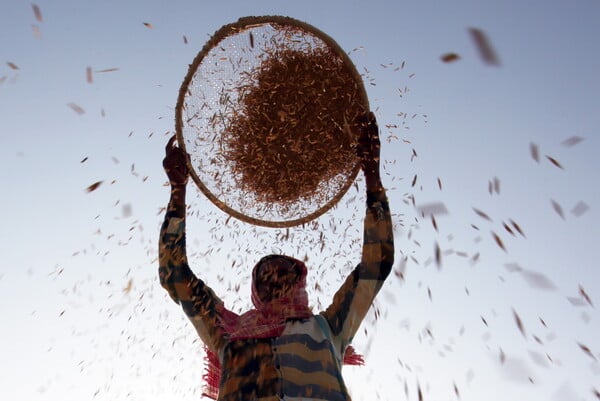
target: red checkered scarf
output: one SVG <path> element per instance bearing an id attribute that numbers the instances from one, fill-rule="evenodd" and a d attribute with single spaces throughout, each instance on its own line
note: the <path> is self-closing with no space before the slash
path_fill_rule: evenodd
<path id="1" fill-rule="evenodd" d="M 255 308 L 241 315 L 235 313 L 223 308 L 220 314 L 220 323 L 226 334 L 229 341 L 253 338 L 268 338 L 279 337 L 285 328 L 286 321 L 292 319 L 305 319 L 314 315 L 308 305 L 308 296 L 306 290 L 306 281 L 307 269 L 304 263 L 288 256 L 280 255 L 271 255 L 263 258 L 255 265 L 252 272 L 251 299 Z M 287 297 L 265 302 L 260 299 L 256 285 L 259 265 L 272 258 L 284 258 L 300 269 L 300 275 L 296 285 Z M 203 395 L 216 400 L 218 395 L 221 372 L 219 357 L 205 346 L 206 358 L 205 357 L 206 367 L 203 377 L 204 382 Z M 362 355 L 356 354 L 352 346 L 348 346 L 344 356 L 344 364 L 363 365 L 364 361 Z"/>

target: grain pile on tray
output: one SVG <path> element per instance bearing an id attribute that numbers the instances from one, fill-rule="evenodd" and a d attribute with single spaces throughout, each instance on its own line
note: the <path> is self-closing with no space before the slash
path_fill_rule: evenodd
<path id="1" fill-rule="evenodd" d="M 254 193 L 260 202 L 276 202 L 284 207 L 299 199 L 316 196 L 319 184 L 351 170 L 356 163 L 355 149 L 355 130 L 352 126 L 357 117 L 364 112 L 355 79 L 348 71 L 341 60 L 328 49 L 312 49 L 308 51 L 282 48 L 272 50 L 258 67 L 246 75 L 244 85 L 239 88 L 239 103 L 241 107 L 232 113 L 224 132 L 224 154 L 230 162 L 239 186 Z"/>

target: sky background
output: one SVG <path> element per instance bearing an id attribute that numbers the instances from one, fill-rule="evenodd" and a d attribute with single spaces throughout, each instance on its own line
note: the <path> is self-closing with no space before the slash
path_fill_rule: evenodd
<path id="1" fill-rule="evenodd" d="M 157 282 L 157 235 L 169 194 L 161 164 L 166 142 L 174 131 L 174 105 L 187 68 L 207 40 L 221 26 L 248 15 L 286 15 L 308 22 L 333 37 L 349 54 L 363 76 L 371 104 L 382 130 L 384 175 L 395 223 L 396 265 L 353 345 L 367 358 L 367 366 L 343 371 L 354 400 L 418 400 L 420 390 L 424 400 L 600 400 L 600 268 L 597 256 L 600 198 L 598 183 L 600 56 L 598 49 L 600 6 L 599 1 L 369 1 L 125 1 L 37 0 L 38 16 L 30 2 L 11 0 L 2 4 L 0 16 L 0 145 L 3 222 L 0 273 L 0 398 L 26 400 L 201 400 L 202 350 L 191 325 Z M 250 267 L 265 253 L 280 252 L 308 259 L 310 298 L 316 312 L 326 306 L 340 283 L 359 260 L 365 185 L 360 179 L 335 208 L 307 227 L 284 230 L 260 228 L 230 219 L 189 184 L 188 252 L 191 266 L 235 311 L 249 307 Z M 469 33 L 469 27 L 484 31 L 500 59 L 495 66 L 483 61 Z M 436 228 L 425 212 L 432 203 L 447 210 L 435 215 Z M 448 64 L 439 57 L 454 52 L 461 58 Z M 434 262 L 436 245 L 441 251 L 441 264 Z M 95 191 L 85 189 L 101 180 Z"/>

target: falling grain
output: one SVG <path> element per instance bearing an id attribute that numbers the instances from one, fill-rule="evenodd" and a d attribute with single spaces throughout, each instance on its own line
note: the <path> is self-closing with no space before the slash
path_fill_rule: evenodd
<path id="1" fill-rule="evenodd" d="M 77 104 L 73 102 L 69 103 L 66 105 L 71 108 L 73 111 L 79 115 L 81 115 L 85 114 L 85 110 Z"/>
<path id="2" fill-rule="evenodd" d="M 133 287 L 133 280 L 134 279 L 130 278 L 127 283 L 126 285 L 123 289 L 123 293 L 128 294 L 129 294 Z"/>
<path id="3" fill-rule="evenodd" d="M 565 218 L 563 210 L 561 206 L 557 202 L 552 199 L 550 199 L 552 207 L 557 214 L 564 220 Z"/>
<path id="4" fill-rule="evenodd" d="M 577 343 L 581 350 L 592 359 L 597 360 L 597 359 L 593 354 L 589 347 L 583 344 L 579 343 Z"/>
<path id="5" fill-rule="evenodd" d="M 521 228 L 514 220 L 510 219 L 510 222 L 513 227 L 521 236 L 525 237 L 525 235 L 522 229 Z"/>
<path id="6" fill-rule="evenodd" d="M 415 159 L 414 158 L 418 157 L 416 150 L 413 147 L 412 151 L 411 160 L 410 158 L 411 162 Z"/>
<path id="7" fill-rule="evenodd" d="M 32 9 L 35 17 L 38 22 L 43 22 L 43 19 L 41 11 L 38 5 L 34 4 L 32 4 Z"/>
<path id="8" fill-rule="evenodd" d="M 93 75 L 92 68 L 88 66 L 87 68 L 86 66 L 86 80 L 89 84 L 93 83 Z"/>
<path id="9" fill-rule="evenodd" d="M 104 181 L 98 181 L 90 185 L 86 188 L 86 192 L 90 193 L 91 192 L 95 191 L 103 182 Z"/>
<path id="10" fill-rule="evenodd" d="M 417 180 L 417 176 L 415 173 L 415 177 L 414 175 L 411 185 L 411 187 L 414 187 L 416 184 Z"/>
<path id="11" fill-rule="evenodd" d="M 40 27 L 37 25 L 32 25 L 31 28 L 32 28 L 32 32 L 35 38 L 37 39 L 41 39 L 43 35 L 42 34 Z"/>
<path id="12" fill-rule="evenodd" d="M 460 58 L 460 56 L 458 54 L 454 53 L 446 53 L 439 57 L 445 63 L 451 63 L 459 60 Z"/>
<path id="13" fill-rule="evenodd" d="M 114 68 L 109 68 L 100 70 L 96 70 L 95 73 L 105 73 L 117 71 L 120 69 L 116 67 L 112 67 Z"/>
<path id="14" fill-rule="evenodd" d="M 585 290 L 580 284 L 579 287 L 579 294 L 586 300 L 589 305 L 593 307 L 593 304 L 590 297 Z"/>
<path id="15" fill-rule="evenodd" d="M 520 273 L 523 278 L 531 288 L 550 291 L 553 291 L 557 289 L 556 285 L 547 277 L 543 274 L 538 272 L 528 270 L 524 270 Z"/>
<path id="16" fill-rule="evenodd" d="M 475 213 L 481 217 L 491 222 L 492 222 L 492 219 L 484 212 L 476 208 L 472 208 Z"/>
<path id="17" fill-rule="evenodd" d="M 504 222 L 502 222 L 502 224 L 506 231 L 510 234 L 514 236 L 515 236 L 515 235 L 512 229 Z"/>
<path id="18" fill-rule="evenodd" d="M 518 272 L 522 272 L 523 270 L 523 268 L 517 263 L 508 263 L 503 266 L 511 273 Z"/>
<path id="19" fill-rule="evenodd" d="M 480 58 L 486 63 L 490 65 L 498 66 L 500 65 L 500 61 L 490 41 L 485 33 L 481 30 L 477 28 L 469 28 L 469 32 L 472 39 L 479 53 Z"/>
<path id="20" fill-rule="evenodd" d="M 12 69 L 13 70 L 18 70 L 20 69 L 15 63 L 11 62 L 7 62 L 8 67 Z"/>
<path id="21" fill-rule="evenodd" d="M 495 177 L 493 179 L 493 188 L 495 193 L 499 195 L 500 193 L 500 182 L 499 178 Z"/>
<path id="22" fill-rule="evenodd" d="M 576 217 L 580 217 L 584 214 L 589 210 L 589 206 L 584 202 L 583 201 L 579 201 L 573 208 L 570 212 Z"/>
<path id="23" fill-rule="evenodd" d="M 550 156 L 546 155 L 545 156 L 552 164 L 561 169 L 564 169 L 562 165 L 554 158 Z"/>
<path id="24" fill-rule="evenodd" d="M 526 333 L 521 319 L 517 312 L 513 309 L 512 308 L 513 316 L 514 318 L 517 326 L 522 335 L 526 338 Z"/>
<path id="25" fill-rule="evenodd" d="M 530 143 L 530 152 L 531 156 L 535 161 L 539 163 L 539 148 L 536 144 L 532 143 Z"/>
<path id="26" fill-rule="evenodd" d="M 147 22 L 143 22 L 143 25 L 148 28 L 151 29 L 153 29 L 153 25 L 152 24 Z"/>
<path id="27" fill-rule="evenodd" d="M 123 218 L 127 218 L 131 217 L 133 213 L 131 204 L 127 203 L 122 206 L 122 216 Z"/>
<path id="28" fill-rule="evenodd" d="M 572 147 L 576 145 L 584 140 L 584 138 L 577 136 L 573 136 L 563 141 L 561 144 L 566 147 Z"/>
<path id="29" fill-rule="evenodd" d="M 585 306 L 587 303 L 582 299 L 578 297 L 567 297 L 567 299 L 571 305 L 578 307 Z"/>
<path id="30" fill-rule="evenodd" d="M 507 251 L 501 239 L 496 233 L 492 231 L 491 233 L 496 243 L 503 251 L 507 252 Z"/>
<path id="31" fill-rule="evenodd" d="M 435 202 L 433 203 L 422 204 L 417 207 L 417 209 L 422 216 L 431 216 L 438 215 L 436 216 L 448 214 L 448 211 L 444 203 L 440 202 Z"/>

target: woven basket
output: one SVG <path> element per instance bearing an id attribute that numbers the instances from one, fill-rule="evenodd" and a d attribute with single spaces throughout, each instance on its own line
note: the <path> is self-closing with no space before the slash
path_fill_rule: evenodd
<path id="1" fill-rule="evenodd" d="M 323 214 L 337 203 L 352 184 L 360 168 L 354 150 L 357 132 L 353 121 L 369 109 L 368 99 L 360 75 L 347 55 L 332 38 L 310 25 L 287 16 L 244 17 L 218 30 L 205 45 L 191 64 L 180 90 L 176 107 L 176 132 L 180 146 L 190 154 L 191 176 L 200 189 L 214 204 L 227 213 L 247 223 L 271 227 L 287 227 L 305 223 Z"/>

